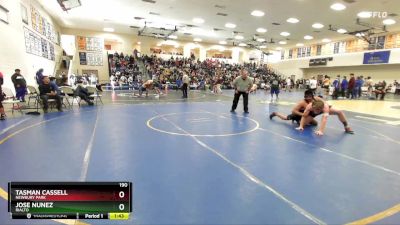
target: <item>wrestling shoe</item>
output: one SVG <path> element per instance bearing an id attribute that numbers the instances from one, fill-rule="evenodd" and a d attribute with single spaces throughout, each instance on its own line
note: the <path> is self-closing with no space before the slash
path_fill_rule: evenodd
<path id="1" fill-rule="evenodd" d="M 345 129 L 345 133 L 352 134 L 354 134 L 354 132 L 350 127 L 346 127 Z"/>
<path id="2" fill-rule="evenodd" d="M 274 112 L 269 115 L 270 120 L 272 120 L 272 118 L 276 116 L 276 113 Z"/>

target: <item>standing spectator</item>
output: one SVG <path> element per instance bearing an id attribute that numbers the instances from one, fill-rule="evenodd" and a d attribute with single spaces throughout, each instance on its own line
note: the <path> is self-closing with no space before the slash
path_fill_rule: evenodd
<path id="1" fill-rule="evenodd" d="M 187 95 L 188 88 L 189 82 L 190 84 L 190 79 L 186 72 L 184 72 L 184 74 L 182 78 L 182 86 L 183 98 L 188 98 L 188 93 Z"/>
<path id="2" fill-rule="evenodd" d="M 354 98 L 360 98 L 361 96 L 362 89 L 363 83 L 364 82 L 362 78 L 361 77 L 360 75 L 359 78 L 358 76 L 355 82 L 355 86 L 353 90 L 353 94 Z"/>
<path id="3" fill-rule="evenodd" d="M 182 84 L 182 80 L 179 76 L 176 81 L 176 87 L 177 85 L 176 90 L 177 92 L 180 88 L 181 90 Z"/>
<path id="4" fill-rule="evenodd" d="M 340 92 L 340 75 L 337 75 L 337 77 L 333 83 L 334 90 L 332 96 L 333 99 L 337 99 Z"/>
<path id="5" fill-rule="evenodd" d="M 236 109 L 239 101 L 240 96 L 243 95 L 243 99 L 244 111 L 245 113 L 249 113 L 248 108 L 248 95 L 251 88 L 253 84 L 252 80 L 248 76 L 248 71 L 244 70 L 241 71 L 241 76 L 238 76 L 233 82 L 233 86 L 235 90 L 235 93 L 233 103 L 231 110 L 231 112 L 235 112 Z"/>
<path id="6" fill-rule="evenodd" d="M 25 95 L 27 90 L 26 87 L 26 81 L 23 76 L 24 75 L 20 74 L 20 69 L 15 69 L 15 73 L 11 76 L 11 79 L 14 85 L 16 93 L 16 98 L 21 101 L 24 102 L 25 102 Z"/>
<path id="7" fill-rule="evenodd" d="M 398 82 L 396 81 L 398 80 L 394 80 L 395 92 L 395 94 L 400 94 L 400 83 Z"/>
<path id="8" fill-rule="evenodd" d="M 222 93 L 221 86 L 223 82 L 223 80 L 219 74 L 216 79 L 216 92 L 214 93 L 218 94 Z"/>
<path id="9" fill-rule="evenodd" d="M 133 81 L 133 76 L 129 76 L 128 81 L 128 86 L 130 91 L 131 89 L 134 90 L 133 85 L 133 83 L 134 79 Z"/>
<path id="10" fill-rule="evenodd" d="M 110 78 L 110 82 L 112 90 L 114 91 L 115 87 L 116 77 L 112 74 Z"/>
<path id="11" fill-rule="evenodd" d="M 40 95 L 41 100 L 42 98 L 43 103 L 43 107 L 44 113 L 47 113 L 48 111 L 48 99 L 55 99 L 56 101 L 58 111 L 62 112 L 61 103 L 61 98 L 59 94 L 57 92 L 58 87 L 52 82 L 51 83 L 49 77 L 45 76 L 43 79 L 42 83 L 39 87 Z"/>
<path id="12" fill-rule="evenodd" d="M 345 97 L 345 93 L 348 88 L 348 82 L 346 77 L 345 75 L 341 83 L 341 94 L 343 98 Z"/>
<path id="13" fill-rule="evenodd" d="M 273 94 L 277 95 L 276 96 L 276 101 L 278 101 L 279 97 L 279 92 L 280 82 L 277 76 L 274 76 L 272 80 L 271 81 L 270 86 L 271 84 L 271 92 L 270 90 L 271 98 L 271 103 L 273 100 Z"/>
<path id="14" fill-rule="evenodd" d="M 311 90 L 312 90 L 314 94 L 315 94 L 315 93 L 317 86 L 317 79 L 316 81 L 315 77 L 312 77 L 309 82 L 310 91 Z"/>
<path id="15" fill-rule="evenodd" d="M 306 86 L 306 89 L 309 90 L 310 88 L 310 79 L 306 79 L 308 80 L 304 80 L 306 81 L 304 82 Z"/>
<path id="16" fill-rule="evenodd" d="M 350 78 L 348 86 L 347 95 L 346 97 L 349 98 L 351 94 L 351 99 L 355 98 L 354 97 L 355 81 L 354 75 L 352 72 L 350 75 Z"/>
<path id="17" fill-rule="evenodd" d="M 42 68 L 40 69 L 36 72 L 36 80 L 38 85 L 39 85 L 43 84 L 43 71 L 44 71 Z"/>
<path id="18" fill-rule="evenodd" d="M 2 104 L 3 99 L 4 101 L 4 96 L 2 90 L 2 86 L 4 82 L 3 75 L 0 71 L 0 120 L 5 120 L 6 115 L 5 114 L 4 108 Z"/>
<path id="19" fill-rule="evenodd" d="M 331 84 L 330 77 L 327 75 L 325 75 L 323 82 L 323 89 L 325 89 L 325 95 L 327 99 L 329 95 L 330 82 Z"/>
<path id="20" fill-rule="evenodd" d="M 368 89 L 368 98 L 371 98 L 372 97 L 373 87 L 373 81 L 371 77 L 369 77 L 371 76 L 367 77 L 366 85 Z"/>
<path id="21" fill-rule="evenodd" d="M 291 92 L 291 87 L 292 83 L 290 78 L 288 77 L 286 80 L 286 87 L 285 91 L 287 91 Z"/>

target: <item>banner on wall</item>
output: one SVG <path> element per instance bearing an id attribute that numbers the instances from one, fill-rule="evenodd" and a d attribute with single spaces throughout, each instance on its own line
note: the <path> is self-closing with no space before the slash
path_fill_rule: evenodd
<path id="1" fill-rule="evenodd" d="M 323 66 L 327 65 L 328 58 L 317 58 L 315 59 L 310 59 L 309 64 L 309 66 Z"/>
<path id="2" fill-rule="evenodd" d="M 53 61 L 55 60 L 55 52 L 54 45 L 46 39 L 42 38 L 34 32 L 24 27 L 24 32 L 25 42 L 26 52 L 32 54 L 46 58 Z"/>
<path id="3" fill-rule="evenodd" d="M 77 37 L 78 45 L 78 50 L 86 50 L 86 37 L 79 36 Z"/>
<path id="4" fill-rule="evenodd" d="M 390 55 L 390 51 L 382 51 L 378 52 L 372 52 L 364 53 L 364 57 L 363 64 L 377 64 L 388 63 L 389 61 Z"/>
<path id="5" fill-rule="evenodd" d="M 86 52 L 79 52 L 80 65 L 87 65 L 87 61 Z"/>

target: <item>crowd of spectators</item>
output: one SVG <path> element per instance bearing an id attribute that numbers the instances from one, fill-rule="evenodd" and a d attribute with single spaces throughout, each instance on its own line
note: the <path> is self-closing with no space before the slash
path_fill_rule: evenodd
<path id="1" fill-rule="evenodd" d="M 343 98 L 358 99 L 363 94 L 371 97 L 375 94 L 377 99 L 380 94 L 380 99 L 384 99 L 385 93 L 392 89 L 392 85 L 387 86 L 385 80 L 375 83 L 368 77 L 350 75 L 349 79 L 344 75 L 341 79 L 340 74 L 334 81 L 328 76 L 317 75 L 319 76 L 308 79 L 300 79 L 294 80 L 292 76 L 283 76 L 267 65 L 258 65 L 255 63 L 233 64 L 226 63 L 222 61 L 213 59 L 208 59 L 201 61 L 193 57 L 187 58 L 177 57 L 166 60 L 153 55 L 149 56 L 145 55 L 136 59 L 132 56 L 126 56 L 116 53 L 112 56 L 114 63 L 111 70 L 111 80 L 120 86 L 124 84 L 131 86 L 140 86 L 144 77 L 139 71 L 137 60 L 142 60 L 149 77 L 146 79 L 151 79 L 162 88 L 181 88 L 183 83 L 182 78 L 185 73 L 188 74 L 190 80 L 189 85 L 190 89 L 210 90 L 214 93 L 221 93 L 221 89 L 231 89 L 233 80 L 239 75 L 242 69 L 247 70 L 254 83 L 258 88 L 270 89 L 272 80 L 279 80 L 279 88 L 286 91 L 290 91 L 294 89 L 310 89 L 320 96 L 332 96 L 333 99 Z M 397 88 L 395 93 L 400 93 L 400 85 L 396 80 L 393 85 Z"/>
<path id="2" fill-rule="evenodd" d="M 208 89 L 215 90 L 214 87 L 219 86 L 223 89 L 228 89 L 232 88 L 232 82 L 239 74 L 240 70 L 245 69 L 249 72 L 250 77 L 254 78 L 254 81 L 260 88 L 262 83 L 268 83 L 275 76 L 281 77 L 277 74 L 273 70 L 266 66 L 259 66 L 254 63 L 236 64 L 230 64 L 217 60 L 207 59 L 203 61 L 197 60 L 193 57 L 189 58 L 175 58 L 171 57 L 169 60 L 165 60 L 154 55 L 150 56 L 144 55 L 142 59 L 151 79 L 155 80 L 163 85 L 175 84 L 175 87 L 180 87 L 184 72 L 188 74 L 190 78 L 190 82 L 189 87 L 199 89 Z"/>
<path id="3" fill-rule="evenodd" d="M 117 85 L 121 89 L 125 86 L 131 87 L 136 86 L 137 83 L 141 82 L 142 79 L 137 60 L 133 55 L 125 55 L 122 53 L 117 53 L 111 54 L 108 57 L 110 68 L 110 83 L 113 89 L 115 89 Z"/>

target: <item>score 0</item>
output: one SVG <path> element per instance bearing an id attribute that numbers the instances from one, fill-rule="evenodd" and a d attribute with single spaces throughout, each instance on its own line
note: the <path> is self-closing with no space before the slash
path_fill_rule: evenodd
<path id="1" fill-rule="evenodd" d="M 121 182 L 123 183 L 119 183 L 119 187 L 125 189 L 125 190 L 120 190 L 118 193 L 118 200 L 124 200 L 124 199 L 126 195 L 126 191 L 128 191 L 129 196 L 130 194 L 130 190 L 129 183 Z M 124 203 L 120 203 L 118 206 L 118 208 L 120 211 L 124 211 L 125 209 L 125 205 Z M 127 188 L 129 190 L 126 190 Z"/>

